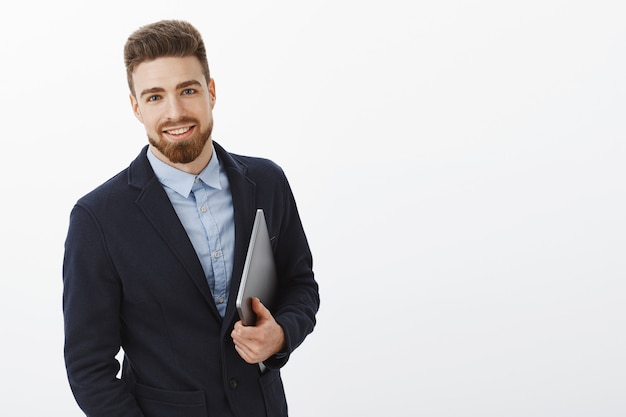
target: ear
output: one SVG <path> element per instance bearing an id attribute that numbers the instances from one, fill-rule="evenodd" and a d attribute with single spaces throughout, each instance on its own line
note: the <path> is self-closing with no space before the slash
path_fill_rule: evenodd
<path id="1" fill-rule="evenodd" d="M 131 93 L 129 96 L 130 101 L 133 112 L 136 118 L 142 123 L 143 123 L 143 119 L 139 106 L 138 102 L 134 95 Z"/>
<path id="2" fill-rule="evenodd" d="M 211 104 L 211 109 L 213 109 L 215 105 L 216 100 L 216 96 L 215 83 L 213 78 L 211 78 L 208 85 L 208 91 L 210 96 Z"/>

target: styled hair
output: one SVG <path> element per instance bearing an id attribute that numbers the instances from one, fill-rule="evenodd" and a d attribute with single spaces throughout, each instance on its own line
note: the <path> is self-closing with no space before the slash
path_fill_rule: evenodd
<path id="1" fill-rule="evenodd" d="M 210 79 L 210 72 L 204 43 L 198 30 L 188 22 L 179 20 L 162 20 L 141 27 L 129 36 L 124 48 L 124 59 L 126 68 L 128 84 L 131 94 L 135 95 L 132 74 L 137 65 L 145 61 L 150 61 L 162 57 L 177 57 L 196 56 L 199 60 L 208 83 Z"/>

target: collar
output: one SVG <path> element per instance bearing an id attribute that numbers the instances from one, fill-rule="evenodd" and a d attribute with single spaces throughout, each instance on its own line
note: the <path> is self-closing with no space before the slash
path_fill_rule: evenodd
<path id="1" fill-rule="evenodd" d="M 185 198 L 187 199 L 197 179 L 201 180 L 206 186 L 221 190 L 222 186 L 220 180 L 220 164 L 214 147 L 213 146 L 211 159 L 205 168 L 197 175 L 187 173 L 171 166 L 158 159 L 148 146 L 147 157 L 160 183 L 172 189 Z"/>

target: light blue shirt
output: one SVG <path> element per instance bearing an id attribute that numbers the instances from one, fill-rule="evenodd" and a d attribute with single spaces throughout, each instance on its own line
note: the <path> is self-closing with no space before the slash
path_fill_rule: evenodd
<path id="1" fill-rule="evenodd" d="M 208 165 L 197 175 L 190 174 L 177 169 L 161 161 L 148 148 L 147 157 L 158 179 L 163 186 L 179 218 L 187 233 L 201 263 L 219 313 L 224 316 L 228 298 L 233 266 L 234 248 L 234 219 L 231 193 L 227 176 L 218 159 L 214 148 Z"/>

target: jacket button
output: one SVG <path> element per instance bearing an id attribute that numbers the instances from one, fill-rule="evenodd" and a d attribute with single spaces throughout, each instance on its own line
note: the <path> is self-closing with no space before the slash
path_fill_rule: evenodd
<path id="1" fill-rule="evenodd" d="M 236 389 L 238 387 L 238 383 L 237 379 L 233 378 L 232 377 L 229 381 L 229 385 L 231 389 Z"/>

